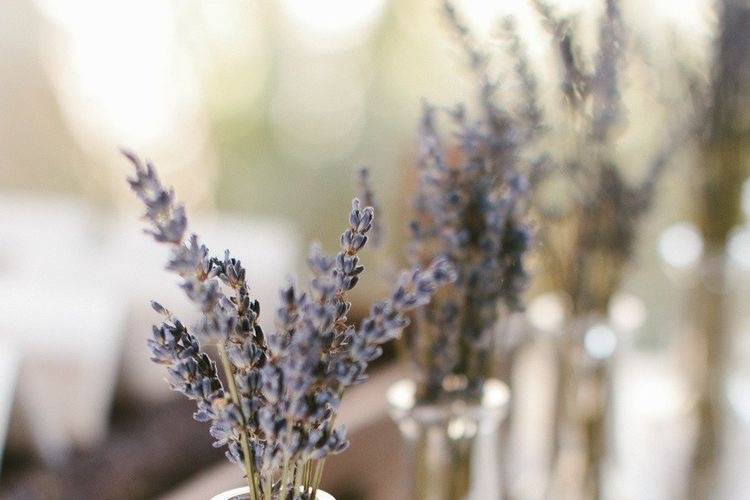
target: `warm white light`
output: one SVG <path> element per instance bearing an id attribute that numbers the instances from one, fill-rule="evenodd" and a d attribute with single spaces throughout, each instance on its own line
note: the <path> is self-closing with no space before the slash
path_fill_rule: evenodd
<path id="1" fill-rule="evenodd" d="M 565 309 L 562 297 L 558 294 L 554 293 L 545 293 L 534 298 L 528 306 L 527 311 L 527 316 L 529 321 L 533 327 L 541 331 L 550 333 L 559 332 L 562 330 L 565 317 Z"/>
<path id="2" fill-rule="evenodd" d="M 750 269 L 750 228 L 746 227 L 742 227 L 733 231 L 729 238 L 727 245 L 727 253 L 731 261 L 746 269 Z"/>
<path id="3" fill-rule="evenodd" d="M 676 377 L 662 369 L 647 368 L 645 373 L 641 373 L 634 386 L 638 390 L 632 390 L 630 395 L 632 407 L 644 416 L 655 418 L 665 418 L 672 417 L 683 410 L 687 401 L 687 397 L 685 389 Z"/>
<path id="4" fill-rule="evenodd" d="M 281 4 L 288 17 L 300 35 L 309 39 L 312 44 L 306 48 L 313 50 L 318 49 L 336 49 L 345 48 L 360 43 L 366 39 L 369 32 L 382 13 L 384 5 L 384 0 L 282 0 Z"/>
<path id="5" fill-rule="evenodd" d="M 486 380 L 482 397 L 482 406 L 486 408 L 499 408 L 507 405 L 510 397 L 508 387 L 503 383 L 497 380 Z"/>
<path id="6" fill-rule="evenodd" d="M 457 440 L 467 437 L 467 435 L 472 435 L 476 433 L 475 424 L 464 418 L 460 417 L 450 420 L 447 427 L 447 434 L 450 439 Z"/>
<path id="7" fill-rule="evenodd" d="M 488 37 L 499 26 L 502 19 L 507 16 L 515 13 L 518 9 L 513 9 L 513 3 L 495 2 L 484 0 L 467 0 L 466 2 L 457 5 L 460 9 L 460 13 L 466 20 L 472 30 L 472 32 L 481 37 Z"/>
<path id="8" fill-rule="evenodd" d="M 736 414 L 745 422 L 750 422 L 750 377 L 745 373 L 737 373 L 730 377 L 727 384 L 727 398 L 730 405 Z"/>
<path id="9" fill-rule="evenodd" d="M 200 99 L 199 82 L 185 51 L 176 41 L 175 16 L 173 3 L 166 0 L 135 0 L 125 3 L 72 0 L 63 3 L 46 0 L 37 0 L 40 10 L 61 28 L 62 37 L 50 63 L 66 117 L 71 123 L 70 129 L 86 148 L 102 141 L 108 149 L 116 145 L 144 148 L 163 143 L 171 137 L 178 137 L 187 145 L 200 145 L 200 140 L 192 135 L 201 129 L 195 113 Z"/>
<path id="10" fill-rule="evenodd" d="M 402 411 L 406 411 L 411 409 L 415 403 L 415 397 L 416 387 L 413 381 L 406 379 L 399 381 L 391 386 L 388 390 L 387 395 L 387 399 L 392 408 Z"/>
<path id="11" fill-rule="evenodd" d="M 695 265 L 702 255 L 703 251 L 703 240 L 698 230 L 693 224 L 686 222 L 683 222 L 674 224 L 666 229 L 662 234 L 658 246 L 659 252 L 663 260 L 672 267 L 679 268 L 687 268 Z"/>
<path id="12" fill-rule="evenodd" d="M 204 29 L 201 38 L 196 43 L 203 45 L 195 53 L 199 69 L 206 78 L 207 85 L 213 87 L 215 112 L 220 115 L 226 114 L 233 115 L 239 109 L 246 109 L 263 98 L 272 65 L 270 59 L 274 56 L 270 41 L 272 29 L 269 25 L 263 2 L 243 2 L 234 0 L 225 2 L 200 2 L 200 11 L 196 12 L 196 24 Z"/>
<path id="13" fill-rule="evenodd" d="M 631 294 L 617 293 L 611 300 L 609 306 L 609 317 L 612 324 L 618 331 L 625 332 L 632 332 L 643 326 L 647 316 L 647 309 L 642 299 Z"/>
<path id="14" fill-rule="evenodd" d="M 587 353 L 594 359 L 606 359 L 610 357 L 614 354 L 617 344 L 617 339 L 616 334 L 612 328 L 604 324 L 597 324 L 588 329 L 584 337 L 584 346 Z"/>
<path id="15" fill-rule="evenodd" d="M 560 7 L 563 12 L 570 11 L 578 11 L 582 10 L 591 6 L 590 0 L 559 0 L 555 2 L 556 6 Z"/>
<path id="16" fill-rule="evenodd" d="M 653 15 L 654 18 L 668 21 L 686 31 L 696 33 L 708 33 L 710 24 L 709 17 L 706 13 L 710 3 L 705 0 L 660 0 L 655 2 L 651 1 L 646 2 L 649 9 L 649 15 Z"/>

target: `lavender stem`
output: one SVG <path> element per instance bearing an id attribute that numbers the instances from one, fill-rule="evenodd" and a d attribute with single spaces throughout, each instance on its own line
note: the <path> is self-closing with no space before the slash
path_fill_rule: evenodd
<path id="1" fill-rule="evenodd" d="M 231 364 L 224 343 L 218 343 L 217 347 L 222 366 L 224 370 L 232 401 L 237 407 L 241 415 L 243 428 L 240 432 L 240 442 L 243 453 L 243 459 L 244 467 L 246 471 L 247 479 L 251 500 L 260 500 L 255 479 L 256 477 L 254 463 L 254 456 L 250 449 L 246 426 L 247 420 L 241 406 L 241 402 L 234 377 Z"/>

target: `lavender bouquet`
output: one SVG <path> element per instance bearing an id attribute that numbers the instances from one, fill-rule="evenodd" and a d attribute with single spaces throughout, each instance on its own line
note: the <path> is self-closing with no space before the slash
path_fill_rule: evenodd
<path id="1" fill-rule="evenodd" d="M 527 69 L 518 38 L 511 38 L 511 48 L 517 57 L 516 70 L 526 92 L 526 99 L 520 109 L 507 109 L 500 106 L 496 95 L 499 85 L 487 74 L 488 56 L 477 49 L 470 33 L 451 4 L 446 1 L 444 5 L 447 18 L 459 37 L 479 85 L 480 117 L 472 120 L 463 105 L 447 110 L 425 104 L 419 136 L 418 186 L 414 202 L 415 217 L 410 226 L 412 237 L 410 256 L 413 265 L 423 265 L 438 256 L 445 256 L 456 265 L 457 280 L 438 294 L 431 303 L 420 308 L 417 313 L 417 333 L 411 341 L 411 350 L 418 374 L 418 400 L 432 402 L 444 397 L 446 385 L 466 387 L 465 397 L 474 398 L 479 395 L 484 381 L 493 374 L 498 330 L 503 317 L 522 307 L 521 296 L 529 280 L 524 258 L 530 247 L 531 233 L 526 211 L 529 186 L 528 176 L 541 162 L 528 159 L 525 147 L 531 145 L 537 132 L 540 114 L 534 97 L 535 83 Z M 440 132 L 439 118 L 445 118 L 452 128 L 454 140 Z"/>
<path id="2" fill-rule="evenodd" d="M 546 226 L 542 232 L 543 261 L 547 271 L 544 276 L 554 288 L 565 292 L 570 300 L 573 316 L 591 313 L 605 314 L 610 300 L 620 286 L 624 270 L 632 257 L 640 223 L 653 204 L 657 186 L 666 166 L 681 142 L 680 134 L 672 133 L 645 165 L 645 174 L 640 182 L 634 183 L 626 181 L 623 166 L 617 157 L 618 140 L 627 123 L 621 95 L 622 73 L 626 52 L 627 34 L 619 0 L 602 0 L 603 12 L 599 25 L 598 47 L 591 68 L 582 58 L 574 19 L 562 18 L 543 0 L 531 0 L 552 38 L 561 73 L 560 100 L 566 121 L 554 132 L 565 141 L 557 149 L 562 152 L 556 160 L 569 195 L 565 208 L 539 205 Z"/>
<path id="3" fill-rule="evenodd" d="M 153 309 L 164 317 L 148 341 L 153 361 L 166 367 L 171 387 L 197 403 L 194 419 L 209 423 L 216 447 L 226 447 L 227 459 L 243 467 L 252 500 L 315 498 L 326 457 L 344 451 L 348 444 L 344 427 L 335 423 L 337 411 L 347 387 L 363 382 L 368 364 L 382 354 L 381 344 L 398 337 L 409 322 L 406 311 L 426 305 L 438 288 L 456 279 L 453 267 L 445 258 L 437 258 L 425 267 L 402 272 L 390 297 L 373 305 L 368 316 L 357 327 L 348 318 L 351 305 L 346 295 L 357 285 L 364 270 L 357 255 L 367 243 L 375 212 L 354 198 L 346 229 L 340 238 L 341 250 L 332 258 L 313 245 L 308 262 L 313 276 L 306 291 L 289 281 L 280 289 L 281 305 L 275 313 L 275 328 L 266 334 L 258 323 L 260 304 L 251 297 L 245 269 L 227 250 L 222 257 L 212 256 L 196 234 L 188 235 L 185 208 L 175 200 L 174 192 L 162 185 L 153 166 L 126 152 L 136 171 L 129 183 L 146 208 L 145 218 L 150 224 L 149 232 L 157 242 L 169 245 L 172 250 L 167 269 L 181 277 L 181 287 L 201 313 L 200 321 L 189 328 L 163 306 L 153 301 Z"/>
<path id="4" fill-rule="evenodd" d="M 551 36 L 561 74 L 560 103 L 566 121 L 554 133 L 567 140 L 556 149 L 561 152 L 555 160 L 559 167 L 562 185 L 570 194 L 564 207 L 546 207 L 541 203 L 536 205 L 544 216 L 541 253 L 548 287 L 564 293 L 569 301 L 572 320 L 558 342 L 558 380 L 553 451 L 558 477 L 572 484 L 571 478 L 576 477 L 578 490 L 573 496 L 584 498 L 599 498 L 603 493 L 602 467 L 604 461 L 611 381 L 607 361 L 610 354 L 591 353 L 585 349 L 585 337 L 594 323 L 606 321 L 610 301 L 621 286 L 625 268 L 632 261 L 639 225 L 654 202 L 657 184 L 680 141 L 670 136 L 662 148 L 648 161 L 642 181 L 635 183 L 628 182 L 616 153 L 620 134 L 626 125 L 621 93 L 622 75 L 626 52 L 627 32 L 619 0 L 602 0 L 603 14 L 599 23 L 598 45 L 591 64 L 583 59 L 574 19 L 560 17 L 544 0 L 531 0 Z M 585 470 L 565 471 L 564 443 L 579 443 L 573 452 L 585 457 Z"/>

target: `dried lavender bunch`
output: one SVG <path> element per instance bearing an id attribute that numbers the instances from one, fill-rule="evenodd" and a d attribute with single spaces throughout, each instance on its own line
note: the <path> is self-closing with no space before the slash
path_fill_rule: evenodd
<path id="1" fill-rule="evenodd" d="M 721 475 L 726 435 L 730 436 L 727 424 L 726 378 L 730 370 L 730 358 L 727 354 L 733 335 L 730 316 L 725 314 L 731 295 L 726 293 L 730 279 L 724 265 L 717 265 L 715 260 L 725 254 L 725 247 L 732 231 L 742 223 L 742 183 L 750 174 L 750 96 L 750 3 L 739 0 L 723 0 L 715 2 L 718 18 L 717 33 L 712 62 L 710 84 L 705 87 L 694 85 L 701 160 L 696 163 L 698 184 L 697 221 L 706 245 L 703 256 L 705 269 L 710 269 L 710 278 L 694 289 L 695 330 L 698 335 L 698 349 L 704 356 L 698 373 L 701 381 L 696 406 L 698 430 L 692 453 L 687 497 L 691 500 L 705 500 L 714 496 Z"/>
<path id="2" fill-rule="evenodd" d="M 373 305 L 370 315 L 356 327 L 347 318 L 351 306 L 346 294 L 356 286 L 364 269 L 357 255 L 366 244 L 374 219 L 373 207 L 362 208 L 358 199 L 353 200 L 347 228 L 341 237 L 339 253 L 334 257 L 326 256 L 314 246 L 308 262 L 313 276 L 308 290 L 300 292 L 292 282 L 281 288 L 281 306 L 276 312 L 275 329 L 266 336 L 258 324 L 260 305 L 250 297 L 244 266 L 227 251 L 222 258 L 212 257 L 196 235 L 187 236 L 187 219 L 183 205 L 176 203 L 173 191 L 163 187 L 153 166 L 126 152 L 136 171 L 129 183 L 146 207 L 145 219 L 152 225 L 148 231 L 156 241 L 171 245 L 173 251 L 166 268 L 182 277 L 181 288 L 202 313 L 199 322 L 190 330 L 164 307 L 153 302 L 154 309 L 166 318 L 160 326 L 155 326 L 149 343 L 153 361 L 167 366 L 171 386 L 197 403 L 196 420 L 208 422 L 217 447 L 227 446 L 227 457 L 244 468 L 252 500 L 314 498 L 326 456 L 344 451 L 348 444 L 344 426 L 335 426 L 335 417 L 346 388 L 364 381 L 367 365 L 382 353 L 380 345 L 399 336 L 409 322 L 406 313 L 429 302 L 438 289 L 456 278 L 452 265 L 445 259 L 435 259 L 424 269 L 416 268 L 401 275 L 391 296 Z M 223 382 L 211 357 L 202 346 L 215 346 L 223 371 Z"/>
<path id="3" fill-rule="evenodd" d="M 501 40 L 505 42 L 507 52 L 512 62 L 515 75 L 519 89 L 521 100 L 521 108 L 515 112 L 516 116 L 526 126 L 522 136 L 519 140 L 531 142 L 535 142 L 543 132 L 543 123 L 544 115 L 539 102 L 538 89 L 538 83 L 535 75 L 530 66 L 525 44 L 517 30 L 515 19 L 508 16 L 502 23 L 500 34 Z M 544 158 L 542 156 L 537 162 Z"/>
<path id="4" fill-rule="evenodd" d="M 489 57 L 479 50 L 452 4 L 445 2 L 446 18 L 461 39 L 471 68 L 478 76 L 481 117 L 473 122 L 462 105 L 446 111 L 425 104 L 419 134 L 418 186 L 414 202 L 415 218 L 411 224 L 411 259 L 414 264 L 424 263 L 443 255 L 455 264 L 457 280 L 419 312 L 418 332 L 412 340 L 412 353 L 420 376 L 418 396 L 425 402 L 444 397 L 447 380 L 459 380 L 464 383 L 469 397 L 476 396 L 490 373 L 501 310 L 512 311 L 522 308 L 521 296 L 529 280 L 524 258 L 530 246 L 531 233 L 526 214 L 528 187 L 527 174 L 531 164 L 524 156 L 522 138 L 532 136 L 537 115 L 535 104 L 515 113 L 500 106 L 495 98 L 500 84 L 492 80 L 486 70 Z M 438 119 L 445 116 L 454 131 L 455 140 L 447 140 L 438 128 Z M 525 73 L 525 83 L 532 82 L 531 74 Z M 532 83 L 526 96 L 533 96 L 534 90 Z"/>
<path id="5" fill-rule="evenodd" d="M 557 49 L 561 71 L 561 101 L 569 117 L 559 135 L 570 135 L 567 155 L 555 159 L 563 177 L 562 181 L 573 193 L 566 208 L 546 207 L 542 210 L 547 220 L 548 229 L 542 233 L 543 260 L 547 266 L 547 276 L 558 281 L 553 285 L 569 295 L 575 316 L 591 312 L 605 312 L 610 299 L 620 286 L 624 268 L 633 255 L 638 225 L 653 203 L 655 188 L 678 142 L 672 137 L 650 162 L 645 177 L 635 186 L 627 182 L 615 157 L 617 139 L 625 123 L 620 90 L 622 67 L 625 61 L 626 32 L 618 0 L 603 0 L 604 13 L 599 26 L 599 43 L 591 69 L 583 62 L 572 19 L 559 18 L 550 6 L 541 0 L 532 0 Z"/>
<path id="6" fill-rule="evenodd" d="M 553 288 L 568 294 L 574 321 L 558 342 L 558 386 L 556 392 L 552 463 L 555 478 L 565 478 L 565 484 L 574 484 L 577 491 L 562 493 L 579 498 L 600 498 L 603 493 L 603 464 L 605 455 L 606 429 L 610 404 L 608 364 L 587 356 L 583 344 L 585 329 L 593 319 L 606 317 L 609 302 L 620 286 L 625 268 L 633 256 L 639 225 L 653 203 L 657 184 L 679 141 L 672 137 L 650 162 L 645 177 L 635 185 L 627 182 L 616 156 L 618 136 L 626 124 L 621 94 L 621 73 L 625 62 L 626 30 L 618 0 L 602 0 L 603 12 L 599 26 L 598 46 L 591 64 L 585 63 L 577 39 L 574 20 L 561 18 L 542 0 L 532 0 L 555 45 L 561 74 L 560 101 L 566 121 L 555 131 L 557 136 L 570 139 L 555 150 L 564 152 L 555 159 L 559 167 L 559 182 L 572 194 L 564 207 L 545 207 L 540 210 L 546 217 L 542 235 L 542 260 Z M 572 443 L 578 443 L 574 452 L 586 467 L 573 473 L 566 469 L 567 461 L 563 458 Z M 584 412 L 576 402 L 583 387 L 595 395 Z M 547 486 L 554 491 L 565 487 L 553 481 Z"/>

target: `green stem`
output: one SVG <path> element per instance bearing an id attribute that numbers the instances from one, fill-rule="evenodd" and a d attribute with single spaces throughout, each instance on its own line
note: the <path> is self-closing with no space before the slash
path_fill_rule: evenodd
<path id="1" fill-rule="evenodd" d="M 316 462 L 314 477 L 313 480 L 312 494 L 311 497 L 314 500 L 316 497 L 320 484 L 322 480 L 323 469 L 325 464 L 326 459 L 324 458 Z"/>
<path id="2" fill-rule="evenodd" d="M 217 345 L 218 352 L 222 363 L 233 404 L 238 408 L 242 421 L 242 429 L 240 432 L 240 442 L 244 458 L 243 462 L 246 473 L 250 496 L 250 500 L 260 500 L 256 478 L 254 463 L 254 458 L 249 445 L 249 441 L 246 428 L 247 420 L 243 412 L 231 364 L 229 360 L 225 345 L 222 342 Z"/>
<path id="3" fill-rule="evenodd" d="M 264 500 L 272 500 L 273 481 L 271 476 L 270 475 L 265 479 L 265 483 L 263 488 Z"/>
<path id="4" fill-rule="evenodd" d="M 283 466 L 281 475 L 280 486 L 280 497 L 287 493 L 286 489 L 289 481 L 288 475 L 289 471 L 289 461 L 290 460 L 286 459 Z"/>
<path id="5" fill-rule="evenodd" d="M 303 485 L 307 491 L 312 488 L 312 460 L 306 460 L 303 467 Z"/>
<path id="6" fill-rule="evenodd" d="M 412 488 L 411 495 L 414 500 L 427 500 L 428 496 L 429 476 L 430 478 L 429 466 L 427 458 L 427 432 L 423 429 L 421 429 L 415 443 L 414 454 L 414 480 Z M 444 481 L 446 478 L 438 478 Z"/>
<path id="7" fill-rule="evenodd" d="M 325 464 L 326 458 L 323 458 L 317 461 L 313 483 L 312 498 L 314 500 L 322 478 L 323 469 Z M 338 415 L 334 414 L 330 422 L 329 427 L 332 432 L 334 428 L 337 416 Z M 338 393 L 340 403 L 343 398 L 343 390 L 338 391 Z"/>
<path id="8" fill-rule="evenodd" d="M 295 463 L 294 470 L 294 494 L 296 495 L 300 490 L 302 483 L 302 468 L 300 467 L 300 463 L 299 461 Z"/>
<path id="9" fill-rule="evenodd" d="M 451 470 L 449 470 L 451 498 L 461 499 L 466 498 L 469 491 L 471 479 L 471 448 L 473 443 L 473 439 L 461 438 L 452 442 L 450 448 L 450 464 Z"/>

